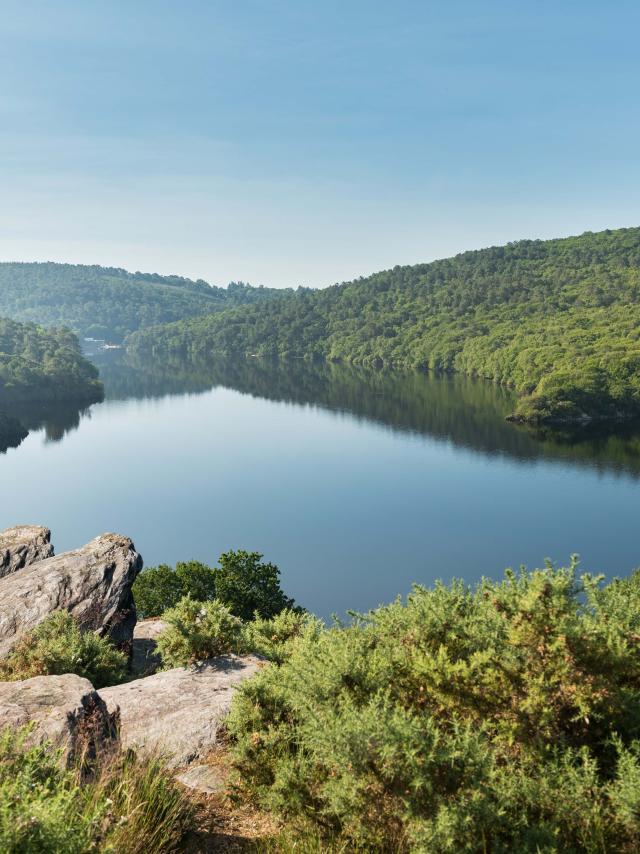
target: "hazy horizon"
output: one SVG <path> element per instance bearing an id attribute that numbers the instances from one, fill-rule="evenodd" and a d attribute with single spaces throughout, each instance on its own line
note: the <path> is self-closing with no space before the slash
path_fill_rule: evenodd
<path id="1" fill-rule="evenodd" d="M 293 286 L 275 283 L 266 285 L 262 282 L 251 282 L 238 278 L 223 282 L 216 282 L 201 276 L 187 276 L 177 269 L 168 271 L 131 269 L 118 264 L 101 264 L 97 262 L 82 262 L 65 260 L 39 259 L 0 258 L 0 264 L 45 264 L 49 263 L 76 266 L 96 266 L 107 268 L 122 269 L 131 274 L 154 275 L 166 277 L 177 276 L 194 281 L 201 280 L 212 286 L 225 288 L 233 282 L 240 282 L 256 287 L 263 285 L 267 287 L 285 288 Z M 409 262 L 399 261 L 396 265 L 403 266 L 410 266 L 415 264 L 430 263 L 470 251 L 478 251 L 506 244 L 514 241 L 507 241 L 503 244 L 489 244 L 485 246 L 468 247 L 457 252 L 450 256 L 441 256 Z M 337 284 L 346 283 L 361 277 L 365 278 L 383 270 L 371 270 L 364 273 L 360 273 L 349 278 L 343 278 L 323 284 L 306 286 L 314 289 L 320 289 Z M 577 234 L 560 234 L 549 237 L 523 237 L 515 240 L 533 240 L 562 239 L 581 236 Z M 614 230 L 639 227 L 634 224 L 617 226 L 613 228 L 605 227 L 599 230 Z M 384 269 L 391 269 L 396 264 Z"/>
<path id="2" fill-rule="evenodd" d="M 543 4 L 516 8 L 508 2 L 426 4 L 404 0 L 392 6 L 356 0 L 348 4 L 267 3 L 251 0 L 241 6 L 192 0 L 178 6 L 164 2 L 92 4 L 68 0 L 53 5 L 39 0 L 6 0 L 1 21 L 0 166 L 4 202 L 0 219 L 0 259 L 92 264 L 189 277 L 223 285 L 234 280 L 279 287 L 321 287 L 396 266 L 424 262 L 519 239 L 548 239 L 640 223 L 640 114 L 637 108 L 640 59 L 636 46 L 640 8 L 632 2 Z"/>

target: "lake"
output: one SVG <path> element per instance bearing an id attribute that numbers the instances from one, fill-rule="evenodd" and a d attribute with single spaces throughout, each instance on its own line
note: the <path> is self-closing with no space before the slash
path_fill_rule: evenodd
<path id="1" fill-rule="evenodd" d="M 0 528 L 23 522 L 50 526 L 57 553 L 79 546 L 105 530 L 131 535 L 147 565 L 193 559 L 214 563 L 221 552 L 234 548 L 259 551 L 281 568 L 284 590 L 304 606 L 324 617 L 351 609 L 364 610 L 409 592 L 412 584 L 459 577 L 473 583 L 483 575 L 499 577 L 506 566 L 539 566 L 546 557 L 564 565 L 576 551 L 585 570 L 624 575 L 640 563 L 640 431 L 631 429 L 611 435 L 591 431 L 577 435 L 530 431 L 504 421 L 514 402 L 510 393 L 485 382 L 458 377 L 372 372 L 340 366 L 276 365 L 255 360 L 194 366 L 176 363 L 161 369 L 112 354 L 96 357 L 106 386 L 106 401 L 82 412 L 72 409 L 17 412 L 30 434 L 19 446 L 0 453 Z"/>

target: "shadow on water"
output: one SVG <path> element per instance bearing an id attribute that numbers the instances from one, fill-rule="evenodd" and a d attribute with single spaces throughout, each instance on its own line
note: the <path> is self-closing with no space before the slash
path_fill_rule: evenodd
<path id="1" fill-rule="evenodd" d="M 503 456 L 523 462 L 557 460 L 607 472 L 640 476 L 640 425 L 596 425 L 564 430 L 515 426 L 504 419 L 514 408 L 514 393 L 488 382 L 457 375 L 440 376 L 411 372 L 377 371 L 338 364 L 311 364 L 304 362 L 274 362 L 256 359 L 218 359 L 207 364 L 176 360 L 160 366 L 131 354 L 119 352 L 93 356 L 104 383 L 107 400 L 139 399 L 205 393 L 215 387 L 228 388 L 263 399 L 330 410 L 393 430 L 431 438 L 489 456 Z M 0 407 L 0 453 L 20 445 L 30 431 L 44 429 L 45 442 L 58 442 L 78 427 L 83 417 L 90 417 L 90 406 L 34 404 Z"/>
<path id="2" fill-rule="evenodd" d="M 504 456 L 525 463 L 547 460 L 585 466 L 603 472 L 640 476 L 640 425 L 595 425 L 565 431 L 519 427 L 505 421 L 505 416 L 514 410 L 514 394 L 491 383 L 462 376 L 437 376 L 413 372 L 405 373 L 369 370 L 338 364 L 311 364 L 304 362 L 273 362 L 251 358 L 234 360 L 220 359 L 207 363 L 173 361 L 160 367 L 130 354 L 117 353 L 95 358 L 105 385 L 106 399 L 150 398 L 189 393 L 205 393 L 217 385 L 267 400 L 319 407 L 377 424 L 392 430 L 428 437 L 489 456 Z"/>
<path id="3" fill-rule="evenodd" d="M 46 442 L 59 442 L 70 432 L 78 428 L 83 417 L 90 417 L 90 406 L 79 407 L 71 403 L 59 404 L 21 404 L 6 405 L 6 409 L 0 409 L 0 453 L 4 453 L 9 449 L 18 447 L 30 432 L 43 429 Z"/>

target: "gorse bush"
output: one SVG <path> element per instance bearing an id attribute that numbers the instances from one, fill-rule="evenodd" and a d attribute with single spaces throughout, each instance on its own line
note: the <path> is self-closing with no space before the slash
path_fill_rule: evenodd
<path id="1" fill-rule="evenodd" d="M 323 625 L 320 620 L 305 612 L 298 610 L 286 609 L 270 619 L 265 619 L 258 617 L 244 625 L 243 632 L 243 641 L 246 649 L 277 663 L 281 663 L 290 657 L 296 643 L 302 639 L 318 633 Z"/>
<path id="2" fill-rule="evenodd" d="M 57 675 L 73 673 L 86 678 L 97 688 L 117 683 L 123 679 L 127 670 L 128 660 L 125 654 L 116 649 L 110 641 L 80 627 L 72 615 L 65 611 L 53 613 L 35 628 L 20 639 L 8 657 L 0 662 L 0 680 L 19 680 L 41 675 Z"/>
<path id="3" fill-rule="evenodd" d="M 605 586 L 598 577 L 578 577 L 574 563 L 570 568 L 508 572 L 503 582 L 483 581 L 474 591 L 460 582 L 428 589 L 416 587 L 404 605 L 401 601 L 354 618 L 353 624 L 302 633 L 279 665 L 271 664 L 238 690 L 228 723 L 241 788 L 262 806 L 286 817 L 289 826 L 322 834 L 333 845 L 362 850 L 461 852 L 636 852 L 640 839 L 640 573 Z"/>
<path id="4" fill-rule="evenodd" d="M 217 600 L 199 602 L 187 596 L 174 607 L 164 613 L 163 618 L 170 626 L 158 636 L 158 650 L 165 666 L 183 666 L 232 652 L 237 653 L 242 651 L 242 621 L 233 615 L 227 607 Z"/>
<path id="5" fill-rule="evenodd" d="M 188 596 L 197 601 L 219 600 L 229 608 L 233 614 L 245 620 L 250 620 L 256 612 L 262 618 L 271 618 L 286 608 L 294 607 L 294 601 L 286 596 L 281 589 L 279 579 L 280 571 L 276 565 L 262 562 L 262 554 L 240 550 L 223 553 L 219 558 L 220 567 L 211 567 L 196 561 L 177 563 L 175 570 L 166 564 L 142 570 L 132 587 L 138 611 L 142 617 L 158 616 L 168 609 L 175 607 L 183 597 Z"/>
<path id="6" fill-rule="evenodd" d="M 158 637 L 158 649 L 165 666 L 185 666 L 204 660 L 228 653 L 256 653 L 270 660 L 280 663 L 289 657 L 296 641 L 311 632 L 320 630 L 321 622 L 305 612 L 287 609 L 270 619 L 257 618 L 246 623 L 231 614 L 230 610 L 218 600 L 199 602 L 186 596 L 175 607 L 163 613 L 163 619 L 170 625 Z"/>
<path id="7" fill-rule="evenodd" d="M 174 850 L 190 821 L 191 809 L 183 793 L 157 760 L 138 762 L 132 754 L 115 754 L 102 757 L 90 779 L 78 768 L 65 768 L 60 755 L 50 744 L 29 746 L 29 728 L 17 732 L 6 729 L 0 732 L 0 850 L 5 854 L 86 854 L 97 851 L 107 854 L 139 854 Z"/>

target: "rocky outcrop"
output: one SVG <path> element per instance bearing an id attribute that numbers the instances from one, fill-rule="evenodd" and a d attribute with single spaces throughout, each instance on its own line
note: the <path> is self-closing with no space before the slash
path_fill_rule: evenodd
<path id="1" fill-rule="evenodd" d="M 125 684 L 104 689 L 99 692 L 110 713 L 119 715 L 122 748 L 132 748 L 142 753 L 163 754 L 169 766 L 176 767 L 186 765 L 210 752 L 217 743 L 222 723 L 229 710 L 234 691 L 241 682 L 254 674 L 264 662 L 253 656 L 241 657 L 230 655 L 208 661 L 192 668 L 176 668 Z"/>
<path id="2" fill-rule="evenodd" d="M 50 540 L 51 533 L 49 529 L 39 526 L 26 526 L 13 527 L 0 532 L 0 578 L 5 576 L 36 562 L 50 557 L 55 553 Z"/>
<path id="3" fill-rule="evenodd" d="M 72 674 L 59 676 L 40 676 L 21 681 L 0 683 L 0 729 L 8 726 L 14 729 L 32 723 L 34 728 L 28 737 L 31 743 L 51 742 L 55 746 L 62 749 L 68 759 L 79 749 L 86 750 L 115 737 L 117 728 L 115 719 L 108 712 L 105 704 L 88 680 Z"/>
<path id="4" fill-rule="evenodd" d="M 149 619 L 138 622 L 134 628 L 132 649 L 131 670 L 133 674 L 140 677 L 153 674 L 158 670 L 162 663 L 162 659 L 157 650 L 157 638 L 170 625 L 161 619 Z"/>
<path id="5" fill-rule="evenodd" d="M 0 579 L 0 657 L 6 655 L 21 636 L 33 628 L 55 610 L 66 610 L 73 614 L 81 625 L 109 637 L 121 648 L 130 648 L 136 616 L 131 587 L 142 566 L 142 559 L 129 538 L 113 534 L 104 534 L 79 549 L 39 561 Z"/>

